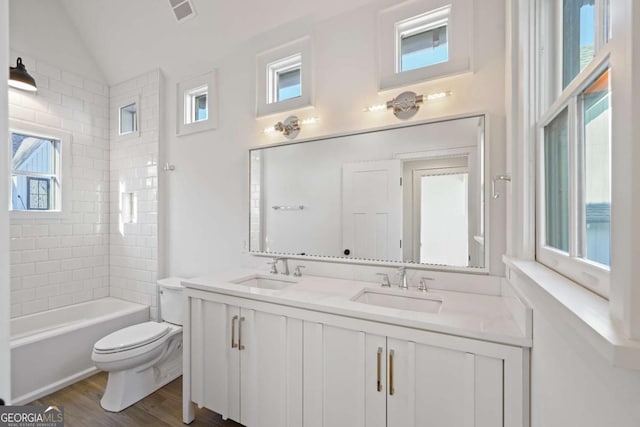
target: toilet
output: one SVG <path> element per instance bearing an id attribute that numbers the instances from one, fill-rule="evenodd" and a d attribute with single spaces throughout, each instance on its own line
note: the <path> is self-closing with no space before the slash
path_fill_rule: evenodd
<path id="1" fill-rule="evenodd" d="M 160 314 L 162 322 L 149 321 L 124 328 L 107 335 L 94 344 L 92 355 L 93 364 L 99 369 L 108 372 L 108 382 L 100 404 L 105 410 L 118 413 L 182 375 L 182 336 L 183 308 L 181 278 L 172 277 L 158 281 L 160 292 Z"/>

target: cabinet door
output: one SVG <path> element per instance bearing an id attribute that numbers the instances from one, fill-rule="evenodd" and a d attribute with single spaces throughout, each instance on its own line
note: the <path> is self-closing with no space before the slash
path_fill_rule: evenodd
<path id="1" fill-rule="evenodd" d="M 250 427 L 297 427 L 302 425 L 302 321 L 281 316 L 243 308 L 240 315 L 241 395 L 241 424 Z"/>
<path id="2" fill-rule="evenodd" d="M 232 342 L 237 345 L 237 329 L 239 325 L 240 310 L 235 306 L 197 299 L 193 299 L 191 310 L 191 323 L 192 327 L 191 340 L 191 363 L 192 367 L 191 380 L 191 388 L 192 398 L 195 402 L 228 418 L 240 421 L 240 358 L 237 348 L 232 347 Z"/>
<path id="3" fill-rule="evenodd" d="M 304 322 L 304 427 L 311 427 L 383 427 L 385 423 L 385 410 L 384 393 L 377 392 L 377 351 L 380 346 L 384 350 L 384 337 L 369 336 L 365 333 L 311 322 Z M 384 367 L 381 365 L 381 375 L 384 375 Z"/>
<path id="4" fill-rule="evenodd" d="M 483 357 L 469 353 L 432 346 L 425 344 L 388 338 L 387 344 L 388 380 L 387 408 L 388 412 L 388 427 L 489 427 L 502 426 L 502 360 Z"/>

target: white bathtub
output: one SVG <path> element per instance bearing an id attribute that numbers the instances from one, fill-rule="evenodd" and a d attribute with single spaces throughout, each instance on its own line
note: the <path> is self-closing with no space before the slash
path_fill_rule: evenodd
<path id="1" fill-rule="evenodd" d="M 118 329 L 149 320 L 149 306 L 129 302 L 109 297 L 96 300 L 11 319 L 11 374 L 12 404 L 18 405 L 30 402 L 89 376 L 97 371 L 91 360 L 92 347 L 98 339 Z"/>

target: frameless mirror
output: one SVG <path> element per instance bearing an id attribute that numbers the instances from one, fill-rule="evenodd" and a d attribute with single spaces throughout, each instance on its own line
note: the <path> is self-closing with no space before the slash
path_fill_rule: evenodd
<path id="1" fill-rule="evenodd" d="M 138 115 L 137 112 L 137 103 L 132 103 L 125 106 L 119 108 L 119 135 L 125 135 L 137 132 L 138 125 L 137 120 Z"/>
<path id="2" fill-rule="evenodd" d="M 481 268 L 485 267 L 484 202 L 484 115 L 462 118 L 250 150 L 250 249 L 252 253 L 295 256 L 344 258 L 367 261 L 388 261 L 465 268 Z"/>

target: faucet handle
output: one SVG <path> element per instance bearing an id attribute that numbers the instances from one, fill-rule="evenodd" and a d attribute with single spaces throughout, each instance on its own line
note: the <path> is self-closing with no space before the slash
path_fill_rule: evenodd
<path id="1" fill-rule="evenodd" d="M 271 266 L 270 274 L 278 274 L 277 263 L 279 262 L 276 260 L 272 260 L 274 261 L 268 262 L 266 263 Z"/>
<path id="2" fill-rule="evenodd" d="M 381 285 L 381 286 L 386 287 L 391 287 L 391 285 L 388 274 L 386 273 L 376 273 L 376 275 L 381 276 L 382 276 L 383 280 L 383 282 Z"/>
<path id="3" fill-rule="evenodd" d="M 302 277 L 302 273 L 301 269 L 307 268 L 306 267 L 302 265 L 299 265 L 295 267 L 293 275 L 295 277 Z"/>
<path id="4" fill-rule="evenodd" d="M 425 292 L 429 291 L 426 285 L 426 281 L 432 281 L 435 279 L 432 277 L 423 277 L 425 276 L 421 277 L 418 288 L 418 290 Z"/>

